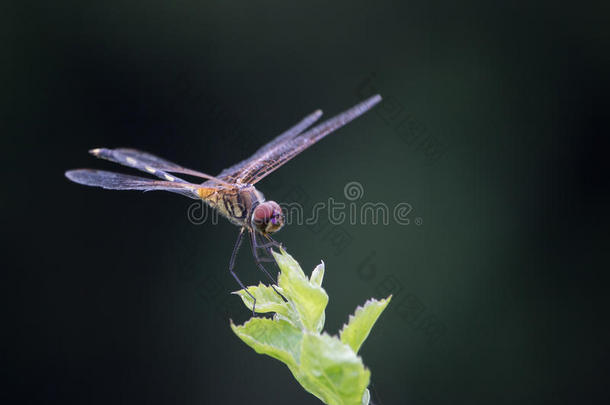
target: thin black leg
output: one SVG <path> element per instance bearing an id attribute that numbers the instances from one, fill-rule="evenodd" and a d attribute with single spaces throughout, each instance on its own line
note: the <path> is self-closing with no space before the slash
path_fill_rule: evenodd
<path id="1" fill-rule="evenodd" d="M 271 247 L 276 247 L 280 249 L 284 249 L 285 251 L 285 246 L 280 242 L 275 241 L 275 240 L 268 235 L 264 235 L 264 237 L 269 241 L 266 243 L 258 245 L 258 247 L 267 249 L 267 250 Z"/>
<path id="2" fill-rule="evenodd" d="M 229 265 L 229 272 L 234 278 L 243 290 L 252 298 L 253 302 L 252 312 L 254 317 L 255 311 L 256 299 L 246 288 L 234 271 L 233 271 L 237 254 L 242 242 L 245 228 L 241 228 L 236 241 L 231 257 Z"/>
<path id="3" fill-rule="evenodd" d="M 262 264 L 263 261 L 271 261 L 277 264 L 273 258 L 262 258 L 258 256 L 258 249 L 262 247 L 257 243 L 256 235 L 256 231 L 251 231 L 250 238 L 252 248 L 252 252 L 256 263 L 258 267 L 262 270 L 273 283 L 271 286 L 276 293 L 286 302 L 286 298 L 278 292 L 274 285 L 277 284 L 276 280 L 272 277 L 265 267 Z M 265 249 L 271 257 L 271 247 Z"/>
<path id="4" fill-rule="evenodd" d="M 252 230 L 250 233 L 250 240 L 252 249 L 252 253 L 254 257 L 256 264 L 260 268 L 273 284 L 277 284 L 276 280 L 272 276 L 262 264 L 262 262 L 270 262 L 274 260 L 267 258 L 260 258 L 258 254 L 258 249 L 262 247 L 258 245 L 256 237 L 256 231 Z"/>

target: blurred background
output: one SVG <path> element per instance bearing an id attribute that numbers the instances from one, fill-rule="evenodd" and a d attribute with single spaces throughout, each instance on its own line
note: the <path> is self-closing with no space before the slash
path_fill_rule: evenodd
<path id="1" fill-rule="evenodd" d="M 607 268 L 609 186 L 607 157 L 610 29 L 608 3 L 569 5 L 547 2 L 308 1 L 297 4 L 281 2 L 58 2 L 11 2 L 1 6 L 1 96 L 3 249 L 4 346 L 1 397 L 4 403 L 315 404 L 320 402 L 301 388 L 281 363 L 254 353 L 229 330 L 229 318 L 241 323 L 251 315 L 230 292 L 238 288 L 226 270 L 238 229 L 225 220 L 195 226 L 187 219 L 188 199 L 169 193 L 113 192 L 71 184 L 62 175 L 67 168 L 90 167 L 131 172 L 86 154 L 89 148 L 127 146 L 149 151 L 189 167 L 213 174 L 240 160 L 318 107 L 329 117 L 378 92 L 385 98 L 378 107 L 300 155 L 256 186 L 270 199 L 312 207 L 331 198 L 345 203 L 344 185 L 358 181 L 364 193 L 355 203 L 409 204 L 408 224 L 290 225 L 277 235 L 308 273 L 321 259 L 326 262 L 327 330 L 335 334 L 352 311 L 370 297 L 395 296 L 361 350 L 364 363 L 372 370 L 373 398 L 378 404 L 593 403 L 609 397 L 602 377 L 608 375 Z M 247 284 L 265 280 L 244 248 L 236 267 Z"/>

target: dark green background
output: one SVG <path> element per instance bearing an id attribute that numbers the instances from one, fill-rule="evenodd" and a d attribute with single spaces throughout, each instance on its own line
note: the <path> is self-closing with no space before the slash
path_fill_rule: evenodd
<path id="1" fill-rule="evenodd" d="M 129 4 L 46 2 L 5 5 L 2 10 L 1 123 L 3 174 L 3 280 L 5 353 L 2 358 L 2 402 L 197 404 L 316 404 L 317 400 L 302 390 L 281 363 L 255 354 L 230 331 L 229 318 L 241 323 L 249 314 L 229 292 L 237 287 L 225 269 L 238 229 L 225 221 L 195 227 L 185 217 L 190 200 L 171 194 L 102 191 L 67 182 L 62 172 L 73 167 L 113 167 L 86 154 L 90 147 L 132 146 L 213 174 L 242 158 L 317 107 L 331 115 L 378 91 L 385 103 L 298 157 L 258 185 L 268 198 L 312 204 L 333 197 L 344 202 L 343 185 L 354 180 L 364 185 L 364 201 L 412 204 L 410 225 L 344 225 L 350 243 L 338 250 L 330 231 L 292 225 L 277 235 L 308 272 L 323 258 L 328 268 L 324 284 L 330 296 L 326 327 L 334 334 L 358 303 L 392 290 L 396 296 L 360 352 L 372 373 L 376 404 L 591 403 L 607 397 L 608 366 L 606 296 L 608 229 L 608 138 L 609 11 L 607 5 L 512 2 L 347 1 L 323 2 L 155 2 Z M 250 284 L 262 279 L 246 249 L 238 262 L 239 274 Z"/>

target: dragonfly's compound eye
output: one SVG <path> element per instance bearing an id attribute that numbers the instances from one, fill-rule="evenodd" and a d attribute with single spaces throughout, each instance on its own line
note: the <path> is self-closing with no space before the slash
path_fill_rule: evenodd
<path id="1" fill-rule="evenodd" d="M 284 217 L 280 206 L 275 201 L 269 201 L 262 203 L 255 208 L 252 217 L 252 223 L 261 233 L 273 233 L 278 231 L 284 224 Z"/>

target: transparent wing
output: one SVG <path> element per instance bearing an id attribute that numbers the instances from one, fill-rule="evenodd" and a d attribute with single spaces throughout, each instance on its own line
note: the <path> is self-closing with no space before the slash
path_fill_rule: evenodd
<path id="1" fill-rule="evenodd" d="M 74 182 L 85 185 L 115 190 L 168 191 L 186 196 L 194 199 L 205 198 L 210 194 L 219 190 L 219 187 L 203 187 L 199 185 L 185 182 L 178 182 L 157 180 L 111 172 L 91 169 L 68 170 L 65 174 L 67 178 Z"/>
<path id="2" fill-rule="evenodd" d="M 317 110 L 306 117 L 289 129 L 279 135 L 271 141 L 260 148 L 250 157 L 222 171 L 217 177 L 223 180 L 230 182 L 237 177 L 243 168 L 253 161 L 257 159 L 265 153 L 275 147 L 279 144 L 295 137 L 304 131 L 319 119 L 322 115 L 322 110 Z"/>
<path id="3" fill-rule="evenodd" d="M 158 157 L 149 153 L 133 149 L 121 148 L 117 149 L 97 148 L 90 151 L 96 157 L 104 159 L 143 171 L 168 181 L 186 183 L 183 179 L 173 176 L 167 173 L 180 173 L 211 180 L 219 184 L 227 185 L 228 183 L 208 174 L 185 168 L 174 163 Z"/>
<path id="4" fill-rule="evenodd" d="M 281 134 L 255 152 L 255 154 L 249 159 L 257 157 L 261 155 L 275 147 L 279 144 L 295 137 L 300 134 L 316 122 L 322 115 L 322 111 L 318 109 L 303 119 L 298 123 Z"/>
<path id="5" fill-rule="evenodd" d="M 277 139 L 272 142 L 273 146 L 269 147 L 265 146 L 249 159 L 238 164 L 237 169 L 232 173 L 227 173 L 228 177 L 219 176 L 224 180 L 240 184 L 254 184 L 261 180 L 269 174 L 329 134 L 353 120 L 367 111 L 381 101 L 381 96 L 375 95 L 344 112 L 322 123 L 306 132 L 290 138 L 286 137 L 281 140 Z"/>

